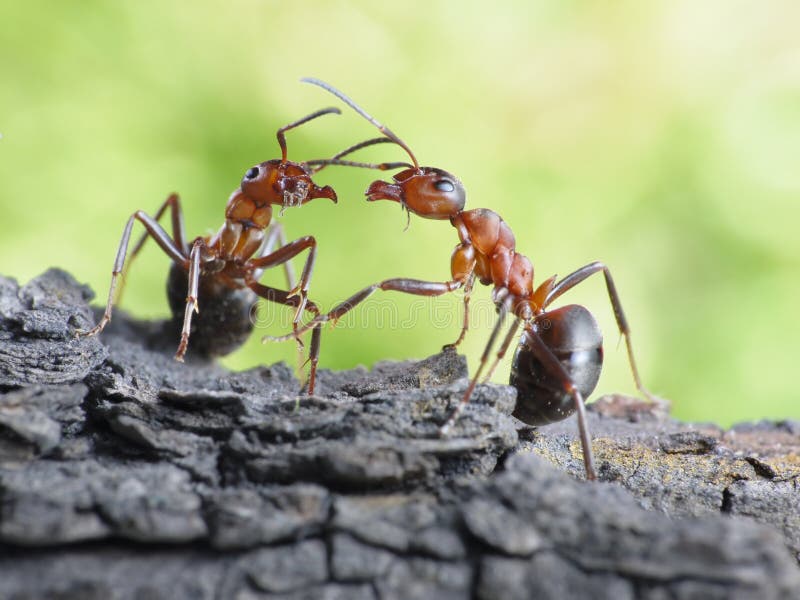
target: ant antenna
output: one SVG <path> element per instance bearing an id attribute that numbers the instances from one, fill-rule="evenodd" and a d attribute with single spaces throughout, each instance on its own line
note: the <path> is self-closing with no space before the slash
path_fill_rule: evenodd
<path id="1" fill-rule="evenodd" d="M 340 91 L 329 84 L 316 78 L 307 77 L 300 80 L 303 82 L 319 86 L 337 97 L 348 105 L 364 118 L 372 124 L 387 137 L 405 150 L 412 160 L 415 169 L 420 170 L 418 161 L 411 150 L 403 140 L 402 140 L 387 127 L 383 125 L 370 115 L 350 98 Z"/>
<path id="2" fill-rule="evenodd" d="M 282 154 L 282 164 L 287 162 L 287 149 L 285 137 L 285 132 L 326 114 L 341 114 L 340 108 L 333 107 L 329 107 L 317 111 L 285 126 L 277 130 L 277 138 Z"/>
<path id="3" fill-rule="evenodd" d="M 316 165 L 316 168 L 312 169 L 311 173 L 316 173 L 327 166 L 335 165 L 368 168 L 379 170 L 389 170 L 402 167 L 413 168 L 413 166 L 405 162 L 399 162 L 371 163 L 340 160 L 341 158 L 365 147 L 383 143 L 395 143 L 395 141 L 386 137 L 380 137 L 366 140 L 352 146 L 336 154 L 329 159 L 319 159 L 306 161 L 305 165 Z"/>
<path id="4" fill-rule="evenodd" d="M 394 140 L 386 137 L 381 137 L 377 138 L 372 138 L 356 144 L 338 153 L 331 158 L 333 159 L 338 159 L 365 147 L 382 143 L 394 143 Z"/>
<path id="5" fill-rule="evenodd" d="M 307 165 L 317 166 L 311 170 L 312 174 L 316 173 L 326 166 L 334 165 L 341 166 L 357 167 L 383 171 L 390 170 L 403 167 L 408 168 L 413 168 L 413 165 L 403 161 L 397 162 L 371 163 L 355 161 L 332 159 L 315 159 L 304 162 Z"/>
<path id="6" fill-rule="evenodd" d="M 348 160 L 339 160 L 344 156 L 351 154 L 357 150 L 378 144 L 395 143 L 394 140 L 384 137 L 380 137 L 362 141 L 335 154 L 330 158 L 326 158 L 306 161 L 306 165 L 318 165 L 316 169 L 311 170 L 312 173 L 317 173 L 329 165 L 340 165 L 346 167 L 362 167 L 366 169 L 376 169 L 380 171 L 385 171 L 402 167 L 413 168 L 413 166 L 405 162 L 397 162 L 373 163 L 359 162 Z"/>

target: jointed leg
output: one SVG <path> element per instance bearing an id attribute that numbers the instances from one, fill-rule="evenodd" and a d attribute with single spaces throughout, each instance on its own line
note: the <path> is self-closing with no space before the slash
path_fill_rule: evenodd
<path id="1" fill-rule="evenodd" d="M 189 260 L 189 267 L 186 305 L 183 324 L 179 346 L 175 356 L 176 360 L 183 362 L 185 354 L 187 350 L 189 338 L 191 330 L 191 322 L 193 313 L 199 312 L 198 303 L 198 293 L 200 270 L 200 261 L 205 244 L 202 238 L 198 238 L 193 244 Z"/>
<path id="2" fill-rule="evenodd" d="M 175 262 L 185 268 L 189 268 L 189 261 L 185 253 L 158 223 L 157 221 L 142 211 L 137 211 L 130 217 L 125 226 L 114 263 L 106 308 L 100 322 L 92 329 L 87 332 L 79 332 L 78 335 L 88 336 L 100 333 L 111 318 L 113 301 L 119 277 L 124 268 L 125 260 L 133 226 L 136 220 L 140 221 L 144 226 L 148 235 L 152 236 L 167 255 Z"/>
<path id="3" fill-rule="evenodd" d="M 496 354 L 495 360 L 493 362 L 483 381 L 484 384 L 491 379 L 499 363 L 503 358 L 512 342 L 516 337 L 517 330 L 521 321 L 519 319 L 515 319 L 508 331 L 506 336 Z"/>
<path id="4" fill-rule="evenodd" d="M 270 287 L 259 283 L 252 276 L 246 280 L 246 285 L 260 297 L 271 302 L 297 308 L 300 308 L 300 299 L 296 296 L 292 296 L 289 292 Z M 313 394 L 320 346 L 320 340 L 321 330 L 317 327 L 312 334 L 311 346 L 309 356 L 309 361 L 311 364 L 307 387 L 308 394 Z M 304 306 L 304 310 L 311 312 L 314 317 L 319 316 L 319 310 L 313 302 L 307 301 Z M 298 332 L 291 335 L 301 344 Z"/>
<path id="5" fill-rule="evenodd" d="M 173 193 L 169 195 L 153 216 L 154 220 L 159 221 L 169 207 L 172 233 L 172 238 L 176 246 L 180 248 L 187 254 L 189 250 L 186 242 L 184 216 L 183 215 L 178 194 Z M 128 259 L 128 263 L 139 253 L 148 236 L 145 232 L 133 247 Z"/>
<path id="6" fill-rule="evenodd" d="M 317 367 L 320 349 L 321 337 L 321 328 L 317 327 L 312 331 L 312 335 L 308 361 L 310 364 L 309 375 L 306 386 L 306 392 L 310 395 L 314 393 Z"/>
<path id="7" fill-rule="evenodd" d="M 153 217 L 155 221 L 160 221 L 168 207 L 170 209 L 172 238 L 176 246 L 181 249 L 182 253 L 188 256 L 189 250 L 186 243 L 184 219 L 178 195 L 173 192 L 159 208 Z M 131 251 L 125 264 L 117 294 L 117 302 L 121 302 L 122 294 L 131 262 L 141 250 L 149 235 L 146 231 L 138 240 Z"/>
<path id="8" fill-rule="evenodd" d="M 584 399 L 559 361 L 537 334 L 532 327 L 527 327 L 528 339 L 530 344 L 529 348 L 537 359 L 543 364 L 550 374 L 558 378 L 565 392 L 571 395 L 575 403 L 579 428 L 579 433 L 582 446 L 585 469 L 587 479 L 596 479 L 596 475 L 590 437 L 588 431 Z"/>
<path id="9" fill-rule="evenodd" d="M 472 291 L 475 279 L 475 275 L 473 271 L 467 278 L 464 287 L 464 297 L 463 301 L 464 309 L 462 328 L 459 336 L 455 342 L 444 346 L 444 348 L 451 348 L 455 349 L 463 340 L 469 326 L 469 305 Z"/>
<path id="10" fill-rule="evenodd" d="M 289 293 L 289 297 L 298 296 L 299 300 L 294 318 L 294 323 L 298 322 L 307 302 L 307 295 L 316 255 L 316 240 L 311 236 L 305 236 L 289 243 L 268 255 L 249 260 L 247 265 L 259 270 L 285 263 L 305 249 L 310 249 L 298 284 Z"/>
<path id="11" fill-rule="evenodd" d="M 629 326 L 622 307 L 618 293 L 609 269 L 604 263 L 596 261 L 578 269 L 557 282 L 546 298 L 543 307 L 544 309 L 552 302 L 563 294 L 595 273 L 602 271 L 604 276 L 607 289 L 613 311 L 620 333 L 625 339 L 628 358 L 635 384 L 640 393 L 652 402 L 661 403 L 662 401 L 649 392 L 642 383 L 634 357 Z"/>
<path id="12" fill-rule="evenodd" d="M 245 284 L 260 297 L 271 302 L 291 307 L 298 308 L 300 301 L 298 297 L 290 295 L 290 292 L 267 286 L 257 282 L 252 276 L 245 279 Z M 304 305 L 304 310 L 310 312 L 314 318 L 321 313 L 315 303 L 308 301 Z"/>
<path id="13" fill-rule="evenodd" d="M 263 257 L 268 255 L 273 252 L 276 245 L 280 248 L 287 245 L 287 240 L 282 225 L 274 221 L 268 228 L 266 237 L 258 257 Z M 290 260 L 286 260 L 283 264 L 288 289 L 293 289 L 296 285 L 296 277 L 293 266 Z M 257 273 L 256 278 L 260 278 L 260 273 Z"/>
<path id="14" fill-rule="evenodd" d="M 274 221 L 269 227 L 264 243 L 259 253 L 259 257 L 265 256 L 273 252 L 276 245 L 279 248 L 287 245 L 287 240 L 282 225 Z M 287 260 L 283 264 L 288 289 L 293 290 L 296 286 L 296 278 L 293 266 L 291 260 Z M 303 352 L 304 346 L 302 340 L 296 336 L 297 358 L 297 372 L 301 372 L 304 365 Z M 261 274 L 261 269 L 254 274 L 256 279 L 260 278 Z M 293 329 L 297 329 L 297 322 L 293 322 Z"/>
<path id="15" fill-rule="evenodd" d="M 417 280 L 396 278 L 388 280 L 369 286 L 358 292 L 326 314 L 318 315 L 300 328 L 295 327 L 292 334 L 277 337 L 265 336 L 261 341 L 285 341 L 292 338 L 297 339 L 309 329 L 313 329 L 309 358 L 311 365 L 308 382 L 308 394 L 313 393 L 320 346 L 321 325 L 328 321 L 336 321 L 363 301 L 377 289 L 399 291 L 415 295 L 430 296 L 437 296 L 457 289 L 464 284 L 460 281 L 438 282 L 429 282 Z"/>
<path id="16" fill-rule="evenodd" d="M 440 435 L 446 435 L 468 402 L 472 394 L 483 369 L 487 363 L 491 350 L 495 343 L 504 322 L 505 318 L 511 307 L 512 298 L 507 295 L 500 305 L 498 318 L 490 336 L 480 360 L 479 366 L 460 402 L 448 417 L 444 424 L 439 429 Z"/>
<path id="17" fill-rule="evenodd" d="M 414 295 L 425 296 L 437 296 L 457 290 L 465 284 L 464 280 L 453 280 L 445 282 L 432 282 L 401 278 L 386 280 L 366 287 L 335 307 L 327 313 L 318 316 L 296 330 L 293 334 L 275 337 L 266 336 L 263 341 L 285 341 L 295 336 L 300 335 L 329 321 L 335 322 L 352 310 L 378 289 L 388 291 L 397 291 Z"/>

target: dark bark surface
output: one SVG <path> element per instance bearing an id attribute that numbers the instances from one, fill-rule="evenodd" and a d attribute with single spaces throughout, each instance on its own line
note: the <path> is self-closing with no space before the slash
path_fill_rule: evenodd
<path id="1" fill-rule="evenodd" d="M 119 312 L 100 338 L 74 338 L 75 329 L 88 329 L 95 320 L 87 304 L 92 294 L 63 272 L 52 270 L 21 288 L 11 279 L 0 278 L 0 560 L 0 599 L 260 598 L 366 599 L 417 598 L 651 598 L 800 598 L 800 425 L 790 422 L 743 425 L 724 432 L 715 426 L 678 423 L 651 407 L 623 397 L 606 397 L 592 406 L 590 421 L 601 482 L 584 482 L 575 421 L 532 430 L 511 417 L 516 393 L 508 386 L 481 385 L 450 437 L 438 438 L 437 427 L 465 390 L 465 359 L 449 351 L 418 362 L 382 363 L 371 371 L 322 372 L 317 396 L 304 397 L 290 369 L 280 364 L 234 374 L 197 356 L 180 365 L 172 359 L 176 339 L 165 339 L 163 324 L 132 321 Z"/>

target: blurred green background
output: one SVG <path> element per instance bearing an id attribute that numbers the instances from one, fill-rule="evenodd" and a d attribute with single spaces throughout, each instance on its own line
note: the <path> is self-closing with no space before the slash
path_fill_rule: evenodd
<path id="1" fill-rule="evenodd" d="M 172 190 L 182 195 L 189 235 L 204 234 L 220 226 L 227 197 L 250 165 L 278 156 L 275 129 L 320 107 L 340 103 L 319 89 L 297 82 L 301 76 L 318 76 L 342 89 L 405 139 L 424 164 L 440 166 L 460 176 L 468 191 L 468 206 L 496 209 L 516 232 L 518 249 L 534 261 L 537 282 L 599 258 L 611 266 L 631 323 L 643 378 L 652 391 L 672 400 L 678 417 L 727 423 L 760 418 L 800 418 L 800 391 L 792 376 L 798 361 L 800 276 L 800 3 L 788 1 L 688 0 L 601 3 L 529 0 L 497 4 L 429 1 L 424 3 L 230 1 L 226 3 L 59 1 L 4 2 L 0 8 L 0 272 L 25 281 L 55 264 L 69 270 L 104 298 L 122 225 L 135 208 L 153 212 Z M 363 192 L 375 172 L 331 168 L 317 177 L 339 191 L 339 205 L 318 201 L 280 217 L 290 238 L 313 233 L 320 245 L 311 297 L 326 308 L 363 286 L 388 276 L 447 279 L 456 233 L 447 223 L 413 219 L 409 231 L 397 204 L 364 202 Z M 385 293 L 357 319 L 323 336 L 321 366 L 340 369 L 384 359 L 428 356 L 458 335 L 460 298 L 456 295 L 434 302 Z M 376 132 L 349 110 L 339 117 L 326 117 L 288 134 L 290 157 L 301 160 L 326 156 Z M 633 392 L 623 347 L 619 346 L 601 277 L 581 285 L 565 299 L 590 306 L 606 332 L 606 368 L 597 392 Z M 163 316 L 168 312 L 163 290 L 168 259 L 151 243 L 131 272 L 123 307 L 141 317 Z M 292 343 L 260 345 L 258 335 L 225 362 L 237 369 L 296 357 Z M 474 368 L 489 332 L 488 287 L 474 294 L 478 322 L 462 347 Z M 402 159 L 398 148 L 376 148 L 363 159 Z M 280 272 L 267 274 L 266 282 L 282 283 Z M 286 329 L 274 324 L 260 331 L 279 334 Z M 400 325 L 386 322 L 389 306 Z M 507 378 L 507 363 L 494 379 Z"/>

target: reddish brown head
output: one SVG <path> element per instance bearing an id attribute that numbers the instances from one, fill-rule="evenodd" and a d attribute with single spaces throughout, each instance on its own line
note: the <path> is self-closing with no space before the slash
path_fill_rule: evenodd
<path id="1" fill-rule="evenodd" d="M 464 187 L 456 177 L 441 169 L 431 167 L 407 168 L 393 176 L 394 183 L 375 181 L 369 187 L 366 193 L 368 201 L 384 199 L 398 202 L 409 211 L 422 217 L 432 219 L 448 219 L 454 217 L 464 209 L 466 196 Z"/>
<path id="2" fill-rule="evenodd" d="M 316 198 L 327 198 L 335 202 L 338 200 L 335 192 L 330 186 L 319 187 L 311 180 L 311 171 L 305 164 L 288 161 L 285 132 L 326 114 L 340 114 L 340 109 L 333 107 L 329 107 L 314 112 L 277 130 L 277 140 L 281 150 L 281 159 L 266 161 L 249 169 L 243 177 L 240 189 L 243 195 L 257 206 L 270 205 L 280 205 L 284 208 L 292 206 L 298 206 Z"/>
<path id="3" fill-rule="evenodd" d="M 368 201 L 383 199 L 399 202 L 403 208 L 424 218 L 437 219 L 449 219 L 462 211 L 465 205 L 465 189 L 459 180 L 451 174 L 441 169 L 430 167 L 421 167 L 408 145 L 388 128 L 380 123 L 341 91 L 320 80 L 312 78 L 305 78 L 301 80 L 321 87 L 339 98 L 378 129 L 386 138 L 403 148 L 411 159 L 413 165 L 393 176 L 394 183 L 375 181 L 369 187 L 366 193 Z M 380 165 L 362 164 L 355 165 L 383 169 L 391 163 Z M 367 144 L 375 143 L 371 139 Z"/>
<path id="4" fill-rule="evenodd" d="M 304 204 L 316 198 L 327 198 L 335 202 L 338 200 L 335 191 L 329 186 L 319 187 L 312 180 L 308 170 L 302 165 L 293 162 L 277 160 L 265 161 L 249 169 L 242 178 L 241 189 L 246 196 L 259 205 L 267 204 L 280 205 L 284 207 L 297 206 Z"/>

